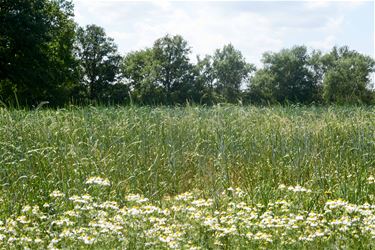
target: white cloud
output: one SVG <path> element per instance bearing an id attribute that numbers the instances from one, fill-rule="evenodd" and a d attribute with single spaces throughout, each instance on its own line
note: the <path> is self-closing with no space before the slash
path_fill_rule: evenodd
<path id="1" fill-rule="evenodd" d="M 328 7 L 330 5 L 331 1 L 323 0 L 317 0 L 313 1 L 306 1 L 305 4 L 306 8 L 312 10 L 324 8 Z"/>
<path id="2" fill-rule="evenodd" d="M 344 16 L 341 15 L 341 16 L 332 17 L 328 18 L 325 24 L 322 28 L 322 30 L 327 32 L 332 33 L 340 29 L 342 26 L 344 22 Z"/>
<path id="3" fill-rule="evenodd" d="M 324 51 L 328 51 L 329 50 L 335 45 L 336 45 L 336 37 L 332 35 L 328 35 L 328 36 L 321 40 L 317 40 L 307 43 L 307 47 L 308 46 L 315 49 L 319 49 Z"/>
<path id="4" fill-rule="evenodd" d="M 225 44 L 231 43 L 238 49 L 242 51 L 244 55 L 250 62 L 259 63 L 262 53 L 269 50 L 274 51 L 296 44 L 305 44 L 314 48 L 325 49 L 330 47 L 337 42 L 337 35 L 342 31 L 345 20 L 345 12 L 351 6 L 360 6 L 363 2 L 356 1 L 346 2 L 322 1 L 322 0 L 307 2 L 282 2 L 278 1 L 270 2 L 243 1 L 239 2 L 199 2 L 195 1 L 185 2 L 162 0 L 148 2 L 112 0 L 107 1 L 99 0 L 75 0 L 76 20 L 81 25 L 93 23 L 104 27 L 108 35 L 114 38 L 122 53 L 150 47 L 156 39 L 167 34 L 181 34 L 193 48 L 193 53 L 203 55 L 212 53 L 215 49 L 220 48 Z"/>
<path id="5" fill-rule="evenodd" d="M 102 26 L 106 29 L 108 35 L 114 38 L 123 53 L 151 46 L 154 40 L 166 34 L 181 34 L 189 43 L 192 46 L 194 54 L 199 54 L 201 55 L 210 54 L 217 48 L 221 48 L 224 44 L 232 43 L 251 61 L 258 60 L 264 50 L 274 50 L 282 47 L 282 41 L 279 32 L 275 32 L 272 21 L 263 15 L 253 12 L 230 13 L 228 14 L 223 13 L 226 9 L 218 8 L 214 8 L 208 3 L 196 3 L 200 6 L 173 4 L 165 1 L 161 4 L 152 4 L 143 9 L 133 10 L 138 12 L 137 16 L 129 17 L 129 13 L 132 13 L 132 9 L 136 7 L 134 3 L 112 3 L 112 5 L 107 2 L 90 2 L 80 1 L 76 3 L 76 18 L 79 24 L 84 24 L 95 23 Z"/>
<path id="6" fill-rule="evenodd" d="M 330 7 L 335 4 L 339 3 L 348 8 L 353 8 L 358 7 L 364 4 L 365 3 L 371 1 L 369 0 L 302 0 L 302 1 L 307 9 L 313 10 L 317 10 L 326 8 Z"/>

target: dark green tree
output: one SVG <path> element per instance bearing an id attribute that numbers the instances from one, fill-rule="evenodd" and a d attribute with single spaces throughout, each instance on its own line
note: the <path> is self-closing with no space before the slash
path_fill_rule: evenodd
<path id="1" fill-rule="evenodd" d="M 250 103 L 257 104 L 269 104 L 277 102 L 275 93 L 275 85 L 274 87 L 275 80 L 275 76 L 269 70 L 265 69 L 258 69 L 250 81 L 250 85 L 246 92 L 246 96 L 245 101 Z"/>
<path id="2" fill-rule="evenodd" d="M 184 40 L 182 36 L 178 35 L 173 36 L 167 35 L 156 40 L 152 49 L 153 51 L 153 57 L 156 62 L 156 67 L 153 68 L 157 70 L 156 75 L 156 80 L 164 89 L 166 96 L 166 104 L 177 103 L 183 103 L 191 98 L 190 92 L 192 91 L 193 85 L 193 66 L 190 62 L 189 57 L 191 50 L 186 40 Z"/>
<path id="3" fill-rule="evenodd" d="M 59 0 L 0 0 L 0 95 L 0 99 L 6 103 L 13 103 L 18 99 L 19 103 L 23 105 L 33 105 L 43 101 L 48 101 L 55 106 L 66 102 L 76 82 L 76 62 L 72 53 L 75 30 L 75 25 L 73 19 L 73 6 L 71 1 Z"/>
<path id="4" fill-rule="evenodd" d="M 250 90 L 251 96 L 257 96 L 260 98 L 265 98 L 269 101 L 283 103 L 287 102 L 298 103 L 310 103 L 316 100 L 316 98 L 319 94 L 319 83 L 316 81 L 318 77 L 315 73 L 310 56 L 307 52 L 306 46 L 296 46 L 291 49 L 284 49 L 277 53 L 268 52 L 263 54 L 262 62 L 264 66 L 262 70 L 259 70 L 251 80 Z"/>
<path id="5" fill-rule="evenodd" d="M 154 58 L 154 53 L 152 49 L 141 50 L 132 52 L 126 55 L 123 60 L 121 69 L 122 75 L 129 87 L 132 94 L 133 101 L 142 104 L 159 104 L 163 103 L 164 99 L 164 92 L 163 87 L 159 84 L 157 80 L 158 76 L 158 62 Z"/>
<path id="6" fill-rule="evenodd" d="M 327 103 L 348 104 L 355 104 L 364 103 L 368 104 L 374 101 L 372 92 L 371 91 L 371 75 L 375 70 L 375 62 L 371 57 L 363 55 L 355 51 L 349 50 L 348 46 L 339 48 L 334 47 L 331 52 L 322 57 L 322 62 L 325 74 L 323 84 L 323 98 Z"/>
<path id="7" fill-rule="evenodd" d="M 214 84 L 216 92 L 223 98 L 223 101 L 233 102 L 237 102 L 241 97 L 241 88 L 243 84 L 247 82 L 249 78 L 251 73 L 255 70 L 255 66 L 251 64 L 247 63 L 245 59 L 240 51 L 235 49 L 233 45 L 229 44 L 230 45 L 226 45 L 221 49 L 217 49 L 214 54 L 212 58 L 212 72 L 214 80 Z"/>
<path id="8" fill-rule="evenodd" d="M 212 57 L 208 55 L 201 59 L 198 55 L 197 62 L 194 66 L 195 78 L 194 83 L 195 81 L 195 89 L 196 93 L 195 94 L 196 98 L 199 98 L 199 103 L 203 104 L 207 104 L 211 105 L 217 103 L 220 99 L 218 95 L 215 91 L 215 80 L 213 68 L 212 63 Z"/>
<path id="9" fill-rule="evenodd" d="M 75 46 L 75 53 L 80 65 L 80 76 L 81 82 L 85 87 L 87 91 L 87 95 L 90 100 L 101 101 L 106 101 L 110 98 L 108 92 L 112 85 L 118 83 L 118 81 L 121 58 L 117 50 L 117 47 L 112 38 L 106 36 L 106 34 L 103 28 L 95 25 L 89 25 L 84 28 L 78 28 Z"/>
<path id="10" fill-rule="evenodd" d="M 129 85 L 135 99 L 142 103 L 149 104 L 168 104 L 183 103 L 195 99 L 195 89 L 194 80 L 195 76 L 193 66 L 189 60 L 190 48 L 185 40 L 179 35 L 173 36 L 168 35 L 156 40 L 152 48 L 147 49 L 130 53 L 124 58 L 122 66 L 122 73 Z"/>

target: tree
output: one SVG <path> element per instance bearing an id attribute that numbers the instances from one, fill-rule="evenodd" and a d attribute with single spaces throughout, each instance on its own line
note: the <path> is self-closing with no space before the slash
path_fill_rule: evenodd
<path id="1" fill-rule="evenodd" d="M 117 78 L 119 75 L 119 68 L 121 60 L 121 56 L 118 54 L 117 47 L 112 38 L 107 37 L 103 28 L 95 25 L 89 25 L 84 28 L 79 28 L 77 32 L 77 36 L 75 50 L 76 56 L 80 64 L 80 75 L 82 84 L 87 88 L 87 96 L 92 100 L 103 101 L 108 100 L 108 90 L 112 84 L 116 84 Z"/>
<path id="2" fill-rule="evenodd" d="M 255 69 L 254 65 L 247 63 L 242 55 L 240 51 L 235 49 L 232 44 L 228 44 L 230 45 L 226 45 L 221 49 L 217 49 L 214 54 L 212 58 L 212 65 L 214 80 L 215 88 L 218 93 L 223 97 L 225 101 L 231 102 L 235 102 L 240 99 L 241 89 L 241 85 L 249 79 L 250 75 Z"/>
<path id="3" fill-rule="evenodd" d="M 263 65 L 263 69 L 257 72 L 252 80 L 251 79 L 250 91 L 254 96 L 255 92 L 261 98 L 266 98 L 272 102 L 276 101 L 282 103 L 286 102 L 303 103 L 310 103 L 314 101 L 319 92 L 318 82 L 316 82 L 317 75 L 315 75 L 306 47 L 302 46 L 296 46 L 291 49 L 284 49 L 277 53 L 264 53 L 262 59 Z"/>
<path id="4" fill-rule="evenodd" d="M 182 36 L 178 35 L 173 36 L 167 35 L 156 40 L 153 46 L 153 55 L 154 59 L 157 63 L 156 67 L 153 68 L 157 70 L 156 81 L 162 85 L 166 94 L 166 103 L 182 103 L 191 98 L 189 94 L 193 87 L 192 83 L 193 79 L 192 69 L 193 67 L 189 61 L 189 57 L 191 50 L 186 40 L 184 40 Z"/>
<path id="5" fill-rule="evenodd" d="M 275 76 L 269 70 L 265 69 L 258 69 L 250 81 L 251 85 L 248 88 L 246 92 L 246 101 L 255 104 L 276 103 L 275 86 L 274 87 L 275 80 Z"/>
<path id="6" fill-rule="evenodd" d="M 212 57 L 208 55 L 201 59 L 198 55 L 196 65 L 194 65 L 195 81 L 194 79 L 195 87 L 195 99 L 198 100 L 199 98 L 199 103 L 212 105 L 218 102 L 220 98 L 215 91 L 214 81 L 215 81 L 212 63 Z"/>
<path id="7" fill-rule="evenodd" d="M 59 0 L 0 0 L 0 99 L 7 103 L 13 103 L 17 100 L 23 105 L 32 105 L 37 104 L 42 101 L 48 101 L 53 105 L 57 105 L 62 104 L 67 101 L 71 90 L 75 86 L 76 74 L 76 63 L 72 52 L 75 32 L 75 25 L 73 19 L 73 6 L 71 1 Z"/>
<path id="8" fill-rule="evenodd" d="M 159 104 L 163 103 L 164 99 L 164 94 L 163 87 L 159 84 L 157 80 L 158 76 L 158 62 L 154 58 L 154 54 L 153 50 L 148 48 L 148 49 L 131 52 L 124 57 L 121 68 L 122 76 L 123 76 L 131 91 L 133 100 L 139 103 L 146 104 Z"/>
<path id="9" fill-rule="evenodd" d="M 151 104 L 168 104 L 183 103 L 194 98 L 194 93 L 195 89 L 194 82 L 194 73 L 193 66 L 189 60 L 190 48 L 185 40 L 179 35 L 173 36 L 167 35 L 156 40 L 152 48 L 150 48 L 130 53 L 124 58 L 122 66 L 122 73 L 131 88 L 134 97 L 142 103 Z"/>
<path id="10" fill-rule="evenodd" d="M 370 78 L 375 69 L 375 62 L 371 57 L 365 56 L 355 51 L 350 51 L 348 47 L 342 47 L 340 48 L 334 47 L 331 52 L 324 56 L 322 60 L 324 65 L 325 75 L 323 83 L 323 98 L 328 103 L 336 103 L 340 104 L 355 103 L 371 103 L 373 100 L 372 94 L 370 90 L 371 86 L 370 87 L 371 82 Z"/>

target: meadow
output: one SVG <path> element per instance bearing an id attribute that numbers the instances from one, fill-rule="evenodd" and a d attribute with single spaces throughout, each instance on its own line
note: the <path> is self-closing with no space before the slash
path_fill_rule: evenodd
<path id="1" fill-rule="evenodd" d="M 297 249 L 328 248 L 373 249 L 375 245 L 375 115 L 373 107 L 306 107 L 302 106 L 246 107 L 225 105 L 211 107 L 93 107 L 57 109 L 21 110 L 0 109 L 0 248 L 9 249 L 27 248 L 36 249 L 118 249 L 169 249 Z"/>

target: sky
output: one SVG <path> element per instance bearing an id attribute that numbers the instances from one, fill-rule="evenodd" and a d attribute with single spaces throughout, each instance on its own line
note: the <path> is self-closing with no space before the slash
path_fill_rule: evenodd
<path id="1" fill-rule="evenodd" d="M 283 48 L 289 48 L 295 45 L 304 45 L 311 49 L 319 49 L 327 52 L 335 45 L 339 46 L 347 45 L 352 49 L 374 57 L 374 12 L 375 6 L 373 1 L 324 1 L 320 0 L 310 1 L 171 1 L 164 0 L 146 1 L 105 0 L 73 0 L 75 7 L 75 20 L 80 25 L 96 24 L 104 28 L 108 36 L 113 37 L 122 54 L 152 46 L 155 40 L 167 34 L 173 35 L 178 34 L 183 36 L 191 47 L 193 61 L 197 54 L 201 56 L 214 53 L 215 49 L 222 48 L 225 44 L 232 43 L 234 47 L 240 50 L 248 62 L 260 65 L 262 54 L 267 51 L 278 51 Z"/>

